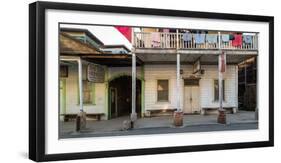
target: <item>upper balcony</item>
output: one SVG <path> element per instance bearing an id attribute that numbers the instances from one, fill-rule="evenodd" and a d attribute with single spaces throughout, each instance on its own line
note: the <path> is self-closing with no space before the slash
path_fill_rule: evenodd
<path id="1" fill-rule="evenodd" d="M 221 49 L 226 50 L 253 51 L 258 51 L 258 35 L 255 33 L 240 34 L 224 33 L 219 32 L 217 33 L 208 34 L 188 33 L 176 33 L 154 32 L 134 32 L 134 45 L 136 49 L 148 49 L 153 50 L 157 49 L 159 50 L 163 49 L 168 50 L 176 49 L 184 51 L 185 50 L 217 50 Z"/>

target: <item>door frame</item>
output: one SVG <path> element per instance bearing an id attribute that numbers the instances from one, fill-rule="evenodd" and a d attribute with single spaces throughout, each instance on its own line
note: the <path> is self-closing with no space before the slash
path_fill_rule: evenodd
<path id="1" fill-rule="evenodd" d="M 64 78 L 60 78 L 59 93 L 60 100 L 59 101 L 60 113 L 59 111 L 60 118 L 66 114 L 66 79 Z M 63 108 L 61 108 L 61 101 L 63 104 Z M 62 95 L 60 90 L 61 89 L 62 86 Z M 62 97 L 62 102 L 61 99 L 61 95 Z"/>
<path id="2" fill-rule="evenodd" d="M 121 77 L 128 76 L 126 77 L 131 77 L 131 75 L 127 73 L 120 73 L 115 75 L 114 75 L 110 78 L 107 81 L 107 87 L 106 89 L 108 94 L 105 96 L 107 96 L 107 100 L 106 102 L 108 106 L 107 105 L 108 110 L 107 111 L 108 115 L 108 119 L 110 119 L 112 118 L 111 111 L 111 101 L 110 88 L 114 88 L 113 87 L 110 87 L 111 80 L 112 81 Z M 144 105 L 145 101 L 144 100 L 145 87 L 144 72 L 144 68 L 142 73 L 143 73 L 141 77 L 137 76 L 136 77 L 136 83 L 137 85 L 139 80 L 140 82 L 140 88 L 141 86 L 140 95 L 141 99 L 140 100 L 140 109 L 136 108 L 136 111 L 140 116 L 144 114 Z M 116 105 L 118 106 L 117 103 Z M 117 110 L 118 112 L 118 107 Z M 138 112 L 139 110 L 139 114 Z"/>
<path id="3" fill-rule="evenodd" d="M 117 88 L 111 87 L 109 89 L 109 106 L 110 120 L 112 117 L 113 116 L 111 110 L 112 112 L 112 107 L 111 103 L 112 105 L 111 99 L 112 101 L 111 90 L 114 90 L 115 92 L 115 112 L 116 116 L 115 114 L 116 118 L 118 115 L 118 110 L 117 105 L 118 107 L 117 103 L 118 103 L 117 99 L 118 91 L 117 93 Z"/>
<path id="4" fill-rule="evenodd" d="M 183 97 L 185 101 L 186 92 L 185 89 L 186 87 L 190 87 L 190 90 L 192 91 L 192 87 L 198 87 L 198 103 L 199 113 L 201 110 L 201 105 L 200 90 L 200 79 L 202 78 L 188 78 L 184 79 L 184 94 L 183 96 L 185 97 Z M 192 103 L 191 104 L 191 113 L 185 113 L 185 102 L 183 102 L 183 108 L 184 114 L 194 114 L 193 110 L 194 110 Z M 190 80 L 196 81 L 199 83 L 194 84 L 190 83 L 192 84 L 189 84 L 185 81 Z M 191 92 L 191 96 L 192 96 L 192 92 Z"/>

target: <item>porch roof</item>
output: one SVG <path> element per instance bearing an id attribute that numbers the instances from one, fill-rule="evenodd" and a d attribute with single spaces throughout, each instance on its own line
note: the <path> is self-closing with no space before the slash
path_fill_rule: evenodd
<path id="1" fill-rule="evenodd" d="M 98 64 L 103 65 L 105 65 L 111 67 L 125 67 L 132 66 L 132 56 L 128 54 L 104 54 L 100 55 L 100 54 L 98 55 L 85 55 L 81 56 L 81 58 L 87 61 Z M 143 64 L 143 61 L 136 57 L 136 65 L 139 66 Z"/>

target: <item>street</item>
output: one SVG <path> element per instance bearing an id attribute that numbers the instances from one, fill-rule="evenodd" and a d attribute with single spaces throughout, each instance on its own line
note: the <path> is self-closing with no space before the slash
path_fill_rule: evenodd
<path id="1" fill-rule="evenodd" d="M 112 119 L 108 120 L 103 120 L 99 121 L 91 120 L 87 121 L 86 127 L 87 128 L 79 132 L 75 132 L 75 121 L 64 122 L 60 121 L 60 138 L 92 137 L 103 136 L 117 136 L 124 135 L 157 134 L 174 133 L 191 132 L 220 131 L 235 130 L 239 130 L 258 129 L 258 122 L 255 118 L 255 113 L 246 111 L 240 111 L 235 114 L 227 114 L 227 122 L 225 125 L 217 123 L 217 115 L 184 115 L 182 127 L 173 127 L 173 117 L 171 116 L 150 117 L 144 118 L 139 118 L 134 125 L 134 129 L 128 130 L 123 130 L 123 122 L 129 120 L 129 116 L 125 116 Z"/>
<path id="2" fill-rule="evenodd" d="M 62 138 L 71 138 L 92 137 L 113 136 L 138 135 L 142 135 L 157 134 L 180 133 L 193 132 L 203 132 L 220 131 L 241 130 L 249 130 L 258 129 L 258 125 L 257 121 L 252 123 L 248 123 L 238 124 L 240 123 L 232 124 L 225 124 L 227 125 L 219 124 L 198 125 L 179 127 L 167 127 L 149 128 L 135 129 L 123 131 L 119 131 L 101 132 L 100 133 L 96 132 L 85 131 L 83 132 L 71 132 L 64 135 L 61 135 Z"/>

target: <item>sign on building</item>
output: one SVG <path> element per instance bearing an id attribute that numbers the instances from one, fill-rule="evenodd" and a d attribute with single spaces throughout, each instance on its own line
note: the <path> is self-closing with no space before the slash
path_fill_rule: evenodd
<path id="1" fill-rule="evenodd" d="M 104 81 L 105 76 L 105 72 L 104 68 L 100 65 L 94 64 L 88 64 L 87 69 L 87 77 L 88 81 L 96 83 L 103 83 Z"/>
<path id="2" fill-rule="evenodd" d="M 201 70 L 201 66 L 200 59 L 199 59 L 196 61 L 195 62 L 193 65 L 193 74 L 194 74 L 200 71 Z"/>

